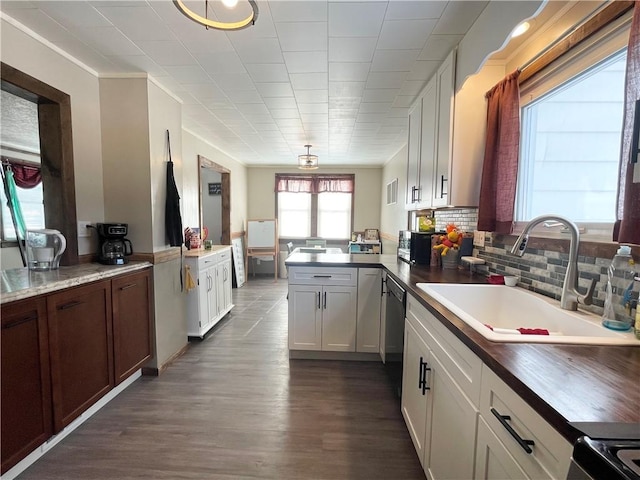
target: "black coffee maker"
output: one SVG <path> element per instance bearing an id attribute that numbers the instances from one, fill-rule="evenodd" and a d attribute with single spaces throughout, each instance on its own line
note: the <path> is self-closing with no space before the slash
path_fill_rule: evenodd
<path id="1" fill-rule="evenodd" d="M 96 228 L 99 236 L 98 257 L 98 261 L 103 264 L 112 265 L 121 265 L 128 262 L 126 256 L 132 255 L 133 251 L 131 241 L 124 237 L 128 234 L 128 224 L 120 223 L 97 223 Z"/>

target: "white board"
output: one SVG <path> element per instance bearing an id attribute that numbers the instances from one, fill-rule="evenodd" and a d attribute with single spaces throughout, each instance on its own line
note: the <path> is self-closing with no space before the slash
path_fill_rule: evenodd
<path id="1" fill-rule="evenodd" d="M 276 248 L 276 219 L 268 220 L 248 220 L 248 239 L 247 248 Z"/>
<path id="2" fill-rule="evenodd" d="M 232 248 L 234 271 L 236 279 L 236 285 L 238 289 L 243 286 L 245 282 L 244 252 L 243 243 L 243 237 L 232 239 Z"/>

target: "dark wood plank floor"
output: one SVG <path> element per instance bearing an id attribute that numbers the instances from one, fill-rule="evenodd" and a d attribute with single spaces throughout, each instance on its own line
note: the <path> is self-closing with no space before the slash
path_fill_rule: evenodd
<path id="1" fill-rule="evenodd" d="M 420 465 L 381 363 L 293 360 L 288 360 L 286 280 L 252 279 L 242 289 L 234 289 L 234 310 L 205 341 L 192 343 L 187 353 L 156 378 L 142 377 L 21 475 L 19 479 L 242 479 L 425 479 Z"/>

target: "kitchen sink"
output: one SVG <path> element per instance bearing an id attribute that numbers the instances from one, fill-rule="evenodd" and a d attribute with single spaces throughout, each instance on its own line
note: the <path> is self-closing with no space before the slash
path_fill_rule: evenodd
<path id="1" fill-rule="evenodd" d="M 571 311 L 560 309 L 558 301 L 518 288 L 499 285 L 441 284 L 417 283 L 418 287 L 451 311 L 463 321 L 490 341 L 499 342 L 582 344 L 597 345 L 631 345 L 640 346 L 640 340 L 636 339 L 631 330 L 626 332 L 613 331 L 602 326 L 600 316 L 582 311 Z M 520 334 L 517 329 L 545 329 L 549 334 Z"/>

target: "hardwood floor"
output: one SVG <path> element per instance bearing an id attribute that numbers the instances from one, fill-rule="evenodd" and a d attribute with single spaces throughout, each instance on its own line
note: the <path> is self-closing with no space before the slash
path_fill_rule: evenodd
<path id="1" fill-rule="evenodd" d="M 288 360 L 286 280 L 275 282 L 271 278 L 254 280 L 233 292 L 235 308 L 204 341 L 192 343 L 186 354 L 178 359 L 159 378 L 145 377 L 137 381 L 21 475 L 19 479 L 242 479 L 425 479 L 422 470 L 381 363 L 296 360 Z"/>

